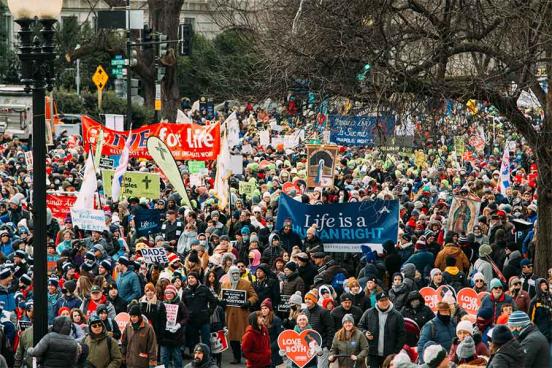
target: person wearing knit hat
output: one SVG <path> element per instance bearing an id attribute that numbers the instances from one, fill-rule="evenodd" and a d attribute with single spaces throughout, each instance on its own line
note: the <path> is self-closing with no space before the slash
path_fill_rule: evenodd
<path id="1" fill-rule="evenodd" d="M 456 335 L 455 324 L 452 320 L 452 314 L 450 306 L 448 303 L 442 301 L 437 303 L 437 309 L 436 316 L 422 327 L 417 345 L 420 356 L 425 359 L 425 355 L 424 350 L 426 345 L 430 340 L 440 345 L 449 351 L 452 345 L 454 336 Z"/>
<path id="2" fill-rule="evenodd" d="M 473 275 L 472 280 L 473 288 L 476 292 L 476 293 L 488 291 L 488 285 L 486 284 L 484 275 L 480 272 L 477 272 Z"/>
<path id="3" fill-rule="evenodd" d="M 331 298 L 326 298 L 322 300 L 322 307 L 327 310 L 331 312 L 335 307 L 335 301 Z"/>
<path id="4" fill-rule="evenodd" d="M 443 273 L 442 272 L 439 268 L 433 268 L 430 272 L 430 282 L 428 286 L 433 288 L 436 289 L 444 285 Z"/>
<path id="5" fill-rule="evenodd" d="M 503 304 L 508 304 L 513 305 L 513 301 L 511 296 L 505 294 L 503 290 L 503 286 L 502 282 L 498 278 L 493 278 L 489 286 L 491 293 L 483 298 L 479 309 L 490 309 L 493 311 L 493 315 L 492 320 L 495 324 L 502 311 Z"/>
<path id="6" fill-rule="evenodd" d="M 181 347 L 184 342 L 184 338 L 185 326 L 189 317 L 188 309 L 180 299 L 178 295 L 178 290 L 174 285 L 170 284 L 165 287 L 164 294 L 164 303 L 167 310 L 171 308 L 177 311 L 176 316 L 172 321 L 167 318 L 166 326 L 162 326 L 164 330 L 161 335 L 158 342 L 160 346 L 162 364 L 169 367 L 173 361 L 175 367 L 179 367 L 183 366 Z"/>
<path id="7" fill-rule="evenodd" d="M 342 319 L 341 322 L 342 326 L 343 325 L 347 322 L 349 322 L 353 324 L 355 323 L 354 318 L 352 314 L 345 314 Z"/>
<path id="8" fill-rule="evenodd" d="M 478 356 L 475 343 L 472 337 L 468 336 L 459 344 L 454 351 L 456 358 L 455 362 L 460 365 L 464 364 L 470 366 L 486 366 L 487 360 L 483 357 Z"/>
<path id="9" fill-rule="evenodd" d="M 158 350 L 152 342 L 158 343 L 155 332 L 151 324 L 144 321 L 139 303 L 134 301 L 128 305 L 128 312 L 130 320 L 123 331 L 123 342 L 126 342 L 126 349 L 124 355 L 124 359 L 126 363 L 127 367 L 142 367 L 146 366 L 153 367 L 157 366 L 157 352 Z M 143 364 L 145 359 L 147 365 Z M 143 349 L 144 345 L 147 349 Z"/>
<path id="10" fill-rule="evenodd" d="M 438 344 L 434 342 L 430 341 L 424 346 L 423 353 L 423 360 L 428 368 L 448 368 L 448 366 L 450 361 L 447 355 L 447 351 L 443 347 Z"/>
<path id="11" fill-rule="evenodd" d="M 457 324 L 456 329 L 456 337 L 450 349 L 449 357 L 451 361 L 458 362 L 458 357 L 456 356 L 456 352 L 459 345 L 461 343 L 468 338 L 473 339 L 475 331 L 473 324 L 468 320 L 462 320 Z M 476 356 L 490 356 L 490 353 L 486 344 L 479 338 L 477 343 L 474 342 L 474 347 L 476 351 Z"/>
<path id="12" fill-rule="evenodd" d="M 305 300 L 305 302 L 310 301 L 315 304 L 318 303 L 318 298 L 319 300 L 317 293 L 316 293 L 312 290 L 306 294 L 304 298 Z"/>
<path id="13" fill-rule="evenodd" d="M 293 295 L 290 296 L 289 301 L 290 306 L 295 306 L 299 307 L 302 305 L 303 301 L 302 295 L 300 291 L 298 291 L 293 294 Z M 317 302 L 316 300 L 315 303 Z"/>
<path id="14" fill-rule="evenodd" d="M 275 315 L 272 302 L 270 298 L 265 298 L 260 305 L 260 313 L 263 318 L 269 333 L 270 341 L 275 343 L 271 344 L 272 362 L 273 365 L 277 366 L 283 363 L 282 356 L 280 356 L 279 351 L 280 350 L 277 343 L 278 337 L 281 331 L 283 331 L 282 321 L 279 317 Z"/>
<path id="15" fill-rule="evenodd" d="M 522 282 L 518 276 L 512 276 L 508 281 L 508 290 L 505 294 L 511 296 L 514 302 L 516 309 L 526 312 L 529 310 L 531 299 L 528 292 L 522 289 Z"/>
<path id="16" fill-rule="evenodd" d="M 510 329 L 505 325 L 497 325 L 492 330 L 491 336 L 492 342 L 491 348 L 494 353 L 491 357 L 486 367 L 527 367 L 524 362 L 527 357 L 527 355 L 520 343 L 513 335 Z M 546 355 L 550 354 L 547 350 Z M 537 367 L 536 365 L 532 365 L 532 367 Z"/>
<path id="17" fill-rule="evenodd" d="M 525 367 L 550 367 L 550 355 L 548 341 L 541 331 L 533 324 L 526 313 L 521 311 L 515 311 L 509 316 L 508 325 L 513 334 L 517 339 L 525 352 Z"/>

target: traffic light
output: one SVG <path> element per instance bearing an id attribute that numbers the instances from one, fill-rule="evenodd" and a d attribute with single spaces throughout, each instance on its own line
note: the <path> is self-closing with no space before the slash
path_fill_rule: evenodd
<path id="1" fill-rule="evenodd" d="M 166 54 L 168 46 L 168 43 L 162 41 L 166 41 L 167 39 L 167 35 L 163 34 L 159 34 L 158 37 L 159 42 L 160 42 L 158 46 L 158 58 L 161 58 Z"/>
<path id="2" fill-rule="evenodd" d="M 132 67 L 136 66 L 138 63 L 137 56 L 138 56 L 137 52 L 138 51 L 133 49 L 129 58 L 129 66 Z"/>
<path id="3" fill-rule="evenodd" d="M 193 28 L 192 24 L 188 23 L 183 23 L 185 24 L 180 24 L 179 29 L 179 52 L 180 56 L 190 56 L 192 51 Z"/>
<path id="4" fill-rule="evenodd" d="M 145 23 L 142 33 L 142 42 L 146 43 L 148 42 L 152 42 L 153 40 L 153 35 L 152 37 L 153 29 L 151 28 L 146 24 Z M 152 49 L 153 45 L 143 45 L 143 49 Z"/>

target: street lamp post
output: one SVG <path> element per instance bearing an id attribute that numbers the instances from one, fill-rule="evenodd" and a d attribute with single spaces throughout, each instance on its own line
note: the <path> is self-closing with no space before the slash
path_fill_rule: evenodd
<path id="1" fill-rule="evenodd" d="M 46 132 L 45 109 L 45 89 L 52 90 L 54 78 L 53 65 L 55 54 L 53 39 L 55 31 L 53 27 L 61 11 L 63 0 L 8 0 L 8 6 L 17 23 L 21 28 L 19 32 L 20 39 L 19 56 L 21 63 L 21 82 L 25 84 L 27 93 L 32 92 L 32 110 L 33 115 L 32 138 L 33 168 L 33 196 L 32 200 L 33 218 L 33 253 L 34 259 L 33 296 L 34 302 L 33 325 L 33 341 L 35 346 L 48 331 L 47 270 L 47 235 L 46 176 Z M 33 25 L 41 25 L 40 36 L 34 36 Z"/>

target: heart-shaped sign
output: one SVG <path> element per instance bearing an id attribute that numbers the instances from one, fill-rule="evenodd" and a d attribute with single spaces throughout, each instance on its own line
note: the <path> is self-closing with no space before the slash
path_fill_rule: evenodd
<path id="1" fill-rule="evenodd" d="M 472 315 L 476 315 L 481 305 L 482 300 L 485 296 L 490 294 L 487 292 L 482 292 L 478 293 L 472 288 L 462 288 L 458 293 L 457 301 L 458 305 L 464 309 L 468 314 Z"/>
<path id="2" fill-rule="evenodd" d="M 443 298 L 447 293 L 451 293 L 456 299 L 456 294 L 454 289 L 447 285 L 443 285 L 438 288 L 434 289 L 430 287 L 424 287 L 419 290 L 420 293 L 424 299 L 426 305 L 435 313 L 437 312 L 437 303 L 441 302 Z"/>
<path id="3" fill-rule="evenodd" d="M 285 355 L 300 368 L 302 368 L 310 362 L 316 355 L 320 350 L 321 352 L 322 339 L 320 335 L 316 330 L 308 329 L 298 333 L 294 330 L 283 330 L 278 337 L 278 345 L 280 349 L 284 351 Z"/>

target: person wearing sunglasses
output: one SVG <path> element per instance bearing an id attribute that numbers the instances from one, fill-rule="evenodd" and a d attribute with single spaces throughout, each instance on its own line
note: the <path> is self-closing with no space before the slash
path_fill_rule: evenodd
<path id="1" fill-rule="evenodd" d="M 509 280 L 509 288 L 507 292 L 506 290 L 506 295 L 510 295 L 514 301 L 515 309 L 522 311 L 527 313 L 530 303 L 531 299 L 527 291 L 522 289 L 522 282 L 518 276 L 512 276 Z"/>
<path id="2" fill-rule="evenodd" d="M 89 319 L 89 331 L 84 340 L 84 344 L 88 346 L 89 353 L 87 357 L 87 365 L 97 368 L 118 368 L 122 363 L 122 356 L 121 351 L 116 340 L 108 335 L 104 322 L 98 317 L 95 315 Z"/>
<path id="3" fill-rule="evenodd" d="M 473 288 L 476 292 L 476 293 L 489 291 L 488 290 L 488 286 L 485 281 L 485 279 L 482 273 L 480 272 L 476 272 L 473 277 Z"/>
<path id="4" fill-rule="evenodd" d="M 480 309 L 492 309 L 492 320 L 495 324 L 497 320 L 501 313 L 502 307 L 504 304 L 508 303 L 513 305 L 513 301 L 511 296 L 504 293 L 504 287 L 501 281 L 496 278 L 492 278 L 490 285 L 490 294 L 484 297 L 481 303 Z"/>

